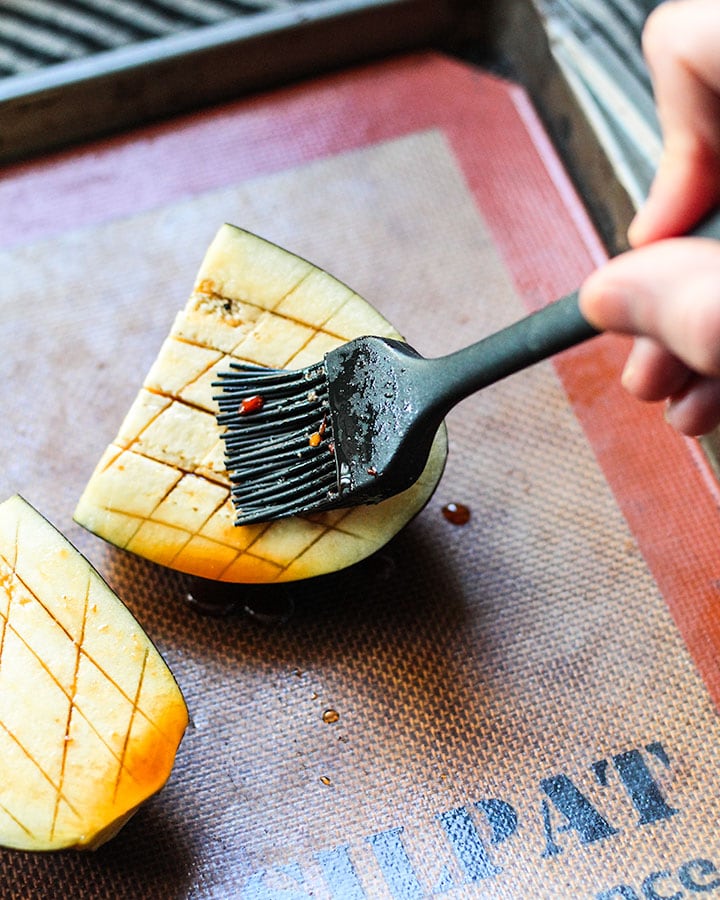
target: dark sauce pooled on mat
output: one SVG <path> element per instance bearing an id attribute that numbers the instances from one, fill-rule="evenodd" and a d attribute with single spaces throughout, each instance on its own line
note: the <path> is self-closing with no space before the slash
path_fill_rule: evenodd
<path id="1" fill-rule="evenodd" d="M 223 618 L 240 615 L 246 615 L 265 624 L 272 624 L 284 622 L 291 616 L 294 609 L 294 598 L 286 586 L 260 586 L 236 584 L 193 578 L 184 598 L 188 606 L 199 614 L 210 617 Z"/>
<path id="2" fill-rule="evenodd" d="M 323 602 L 323 598 L 335 598 L 340 588 L 346 593 L 350 579 L 363 586 L 372 585 L 379 586 L 390 582 L 397 576 L 397 565 L 392 555 L 386 552 L 379 552 L 346 569 L 309 579 L 273 584 L 246 584 L 222 582 L 190 575 L 188 586 L 183 595 L 184 603 L 197 614 L 214 618 L 247 617 L 266 625 L 283 624 L 291 618 L 297 606 L 302 606 L 307 602 L 314 603 Z"/>

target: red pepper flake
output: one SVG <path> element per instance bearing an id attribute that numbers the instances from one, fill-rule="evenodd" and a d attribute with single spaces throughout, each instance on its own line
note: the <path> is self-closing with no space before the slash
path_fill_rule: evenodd
<path id="1" fill-rule="evenodd" d="M 242 400 L 238 410 L 240 416 L 249 415 L 258 412 L 264 406 L 264 398 L 259 395 L 255 395 Z"/>
<path id="2" fill-rule="evenodd" d="M 461 526 L 467 524 L 470 519 L 471 515 L 470 509 L 465 505 L 460 503 L 451 502 L 442 507 L 442 513 L 446 520 L 454 525 Z"/>
<path id="3" fill-rule="evenodd" d="M 317 447 L 321 442 L 325 433 L 327 425 L 327 417 L 324 415 L 317 431 L 312 433 L 309 437 L 309 443 L 311 447 Z"/>
<path id="4" fill-rule="evenodd" d="M 377 469 L 374 467 L 370 467 L 366 470 L 368 474 L 374 477 L 378 475 Z"/>
<path id="5" fill-rule="evenodd" d="M 326 431 L 327 425 L 327 417 L 324 415 L 317 431 L 313 432 L 309 437 L 309 445 L 312 447 L 317 447 L 322 441 Z"/>

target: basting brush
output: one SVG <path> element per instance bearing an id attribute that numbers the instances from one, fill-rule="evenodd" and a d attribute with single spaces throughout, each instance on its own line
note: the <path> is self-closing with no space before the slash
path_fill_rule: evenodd
<path id="1" fill-rule="evenodd" d="M 426 359 L 402 341 L 371 336 L 355 339 L 326 354 L 322 361 L 301 370 L 279 370 L 237 362 L 218 375 L 218 422 L 224 429 L 225 452 L 238 526 L 343 507 L 380 502 L 410 487 L 423 472 L 435 434 L 449 410 L 472 393 L 590 338 L 599 332 L 580 314 L 577 291 L 464 349 L 443 357 Z"/>
<path id="2" fill-rule="evenodd" d="M 222 429 L 237 526 L 382 501 L 408 488 L 421 476 L 435 435 L 448 411 L 468 395 L 597 335 L 597 330 L 582 316 L 576 291 L 470 346 L 446 356 L 427 360 L 402 341 L 371 336 L 358 338 L 326 354 L 322 361 L 299 371 L 279 370 L 232 362 L 229 371 L 219 374 L 218 421 Z M 692 236 L 720 240 L 720 212 L 714 210 L 691 231 Z"/>

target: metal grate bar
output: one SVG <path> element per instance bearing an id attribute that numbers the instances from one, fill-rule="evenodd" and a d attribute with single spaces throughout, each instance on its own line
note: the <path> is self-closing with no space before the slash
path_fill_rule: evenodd
<path id="1" fill-rule="evenodd" d="M 450 30 L 456 3 L 476 0 L 62 0 L 0 0 L 0 164 L 170 115 L 188 111 L 383 54 L 424 46 Z"/>
<path id="2" fill-rule="evenodd" d="M 47 0 L 5 0 L 0 15 L 0 47 L 6 34 L 8 21 L 13 17 L 26 22 L 33 28 L 42 29 L 49 40 L 70 36 L 85 42 L 88 48 L 95 51 L 116 47 L 136 38 L 136 33 L 132 30 L 115 28 L 71 2 L 60 6 Z"/>
<path id="3" fill-rule="evenodd" d="M 0 6 L 0 77 L 23 73 L 57 63 L 72 60 L 146 40 L 164 37 L 194 28 L 222 23 L 231 19 L 296 6 L 304 0 L 64 0 L 60 3 L 49 0 L 4 0 Z"/>

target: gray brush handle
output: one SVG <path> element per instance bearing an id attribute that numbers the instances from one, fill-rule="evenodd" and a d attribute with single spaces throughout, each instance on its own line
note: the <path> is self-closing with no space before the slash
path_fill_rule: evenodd
<path id="1" fill-rule="evenodd" d="M 599 332 L 584 317 L 579 308 L 578 292 L 576 291 L 468 347 L 434 361 L 435 388 L 444 401 L 453 403 L 504 378 L 596 336 Z"/>
<path id="2" fill-rule="evenodd" d="M 578 290 L 474 344 L 442 358 L 442 367 L 437 365 L 435 375 L 438 382 L 436 386 L 438 401 L 455 403 L 467 396 L 506 377 L 596 336 L 599 332 L 585 319 L 580 310 Z M 690 236 L 720 240 L 720 212 L 714 211 L 692 230 Z"/>

